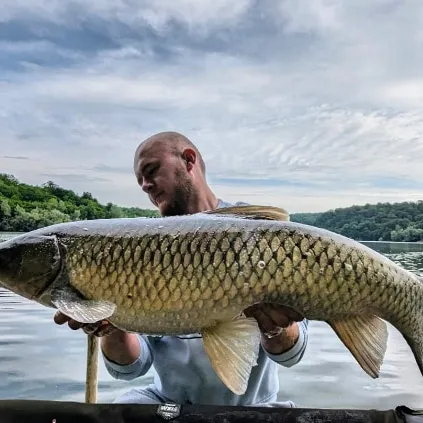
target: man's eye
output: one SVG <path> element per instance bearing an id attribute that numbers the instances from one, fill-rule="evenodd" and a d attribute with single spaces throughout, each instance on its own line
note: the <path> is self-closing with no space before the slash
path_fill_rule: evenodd
<path id="1" fill-rule="evenodd" d="M 149 169 L 148 174 L 150 176 L 156 171 L 157 167 L 157 166 L 154 167 Z"/>

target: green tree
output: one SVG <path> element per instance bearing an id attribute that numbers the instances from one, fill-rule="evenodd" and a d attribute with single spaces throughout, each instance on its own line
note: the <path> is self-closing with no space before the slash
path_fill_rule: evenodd
<path id="1" fill-rule="evenodd" d="M 71 221 L 105 218 L 115 218 L 145 216 L 159 216 L 155 210 L 147 210 L 134 207 L 126 208 L 110 203 L 103 205 L 89 192 L 84 192 L 81 196 L 71 190 L 65 189 L 59 186 L 52 181 L 48 181 L 40 186 L 29 185 L 20 182 L 12 175 L 0 174 L 0 231 L 28 231 L 53 224 Z"/>
<path id="2" fill-rule="evenodd" d="M 393 241 L 423 241 L 423 234 L 421 231 L 423 228 L 423 201 L 415 202 L 387 203 L 368 204 L 361 206 L 355 205 L 345 208 L 338 208 L 317 214 L 309 213 L 293 214 L 290 220 L 307 224 L 311 221 L 313 225 L 336 232 L 354 239 L 366 241 L 370 240 Z"/>

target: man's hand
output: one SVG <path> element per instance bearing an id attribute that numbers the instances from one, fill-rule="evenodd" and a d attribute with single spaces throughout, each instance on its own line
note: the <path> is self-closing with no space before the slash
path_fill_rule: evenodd
<path id="1" fill-rule="evenodd" d="M 243 311 L 247 317 L 254 317 L 257 321 L 259 327 L 262 333 L 262 343 L 264 348 L 271 354 L 281 354 L 294 346 L 298 339 L 299 335 L 298 321 L 302 321 L 304 317 L 291 308 L 275 304 L 260 303 L 252 306 Z"/>
<path id="2" fill-rule="evenodd" d="M 116 327 L 106 320 L 101 321 L 94 323 L 88 324 L 84 324 L 76 321 L 70 318 L 59 311 L 54 315 L 54 322 L 59 325 L 63 325 L 64 323 L 68 322 L 68 326 L 73 330 L 77 330 L 82 328 L 85 333 L 89 335 L 94 335 L 98 337 L 106 336 L 118 330 Z"/>
<path id="3" fill-rule="evenodd" d="M 137 335 L 134 333 L 129 333 L 122 331 L 106 320 L 104 320 L 90 324 L 83 324 L 72 319 L 58 311 L 54 317 L 54 322 L 59 325 L 63 325 L 67 322 L 69 327 L 73 330 L 82 329 L 86 334 L 101 337 L 101 347 L 104 354 L 108 359 L 122 365 L 128 365 L 134 362 L 141 354 L 140 344 Z"/>

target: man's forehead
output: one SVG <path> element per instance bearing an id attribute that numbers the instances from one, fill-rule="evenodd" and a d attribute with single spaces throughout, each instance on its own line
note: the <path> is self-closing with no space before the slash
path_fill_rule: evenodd
<path id="1" fill-rule="evenodd" d="M 146 145 L 141 148 L 138 152 L 138 159 L 141 160 L 145 160 L 150 158 L 154 158 L 158 156 L 160 151 L 163 150 L 157 144 L 153 144 L 151 145 Z"/>
<path id="2" fill-rule="evenodd" d="M 168 151 L 168 147 L 165 143 L 157 142 L 147 142 L 141 145 L 137 150 L 135 161 L 138 168 L 141 168 L 150 162 L 162 159 L 164 155 Z"/>

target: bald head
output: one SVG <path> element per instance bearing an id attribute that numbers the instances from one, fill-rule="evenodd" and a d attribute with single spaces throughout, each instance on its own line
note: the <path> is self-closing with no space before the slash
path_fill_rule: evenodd
<path id="1" fill-rule="evenodd" d="M 194 151 L 202 172 L 204 175 L 206 171 L 206 166 L 201 154 L 192 141 L 182 134 L 174 131 L 167 131 L 155 134 L 140 143 L 135 152 L 134 163 L 135 164 L 141 152 L 145 152 L 146 150 L 155 149 L 168 152 L 178 157 L 182 157 L 186 149 L 190 149 Z"/>

